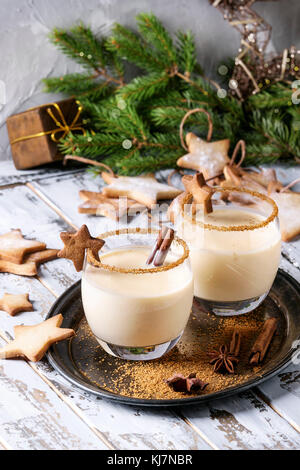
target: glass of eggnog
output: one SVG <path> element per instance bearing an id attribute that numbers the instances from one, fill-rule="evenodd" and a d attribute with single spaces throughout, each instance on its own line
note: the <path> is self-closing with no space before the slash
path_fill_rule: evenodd
<path id="1" fill-rule="evenodd" d="M 192 195 L 188 194 L 183 199 L 175 223 L 178 235 L 188 243 L 192 268 L 194 275 L 194 293 L 203 310 L 225 316 L 247 313 L 255 309 L 266 297 L 272 285 L 279 266 L 281 249 L 281 238 L 277 216 L 278 210 L 274 201 L 266 196 L 246 189 L 234 188 L 213 188 L 212 205 L 212 212 L 206 213 L 203 204 L 196 204 L 192 202 Z"/>
<path id="2" fill-rule="evenodd" d="M 85 314 L 90 327 L 96 338 L 105 351 L 114 356 L 131 360 L 150 360 L 160 357 L 173 348 L 180 338 L 190 315 L 193 298 L 193 276 L 190 264 L 188 247 L 184 241 L 175 237 L 163 264 L 158 267 L 146 264 L 158 233 L 149 229 L 129 228 L 108 233 L 98 236 L 106 242 L 100 254 L 100 261 L 95 258 L 89 249 L 87 253 L 82 278 L 82 298 Z"/>

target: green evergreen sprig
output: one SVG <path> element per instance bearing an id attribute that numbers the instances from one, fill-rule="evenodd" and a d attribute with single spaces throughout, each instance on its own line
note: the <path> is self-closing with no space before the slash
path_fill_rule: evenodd
<path id="1" fill-rule="evenodd" d="M 217 92 L 218 85 L 206 78 L 197 57 L 193 33 L 178 31 L 173 37 L 153 14 L 143 13 L 137 16 L 137 32 L 118 24 L 114 25 L 110 37 L 94 35 L 90 28 L 81 24 L 68 31 L 55 29 L 51 35 L 51 40 L 65 54 L 81 65 L 83 72 L 45 79 L 46 91 L 59 92 L 79 99 L 84 109 L 84 121 L 90 130 L 86 135 L 70 134 L 59 144 L 63 152 L 84 156 L 97 160 L 103 160 L 120 174 L 137 174 L 154 171 L 164 168 L 175 168 L 177 159 L 185 152 L 181 146 L 179 135 L 179 124 L 188 110 L 198 107 L 206 108 L 211 115 L 214 126 L 213 139 L 230 138 L 231 150 L 239 139 L 245 139 L 247 146 L 246 164 L 259 164 L 284 159 L 292 159 L 300 156 L 300 115 L 298 106 L 292 104 L 290 83 L 277 82 L 241 103 L 229 95 L 222 99 Z M 207 121 L 204 115 L 194 114 L 185 125 L 205 139 L 207 132 Z M 133 77 L 125 73 L 127 65 L 134 66 L 137 74 Z"/>

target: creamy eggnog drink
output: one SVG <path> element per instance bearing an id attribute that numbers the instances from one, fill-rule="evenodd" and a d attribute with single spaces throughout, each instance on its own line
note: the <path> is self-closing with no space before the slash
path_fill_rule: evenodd
<path id="1" fill-rule="evenodd" d="M 180 255 L 176 255 L 170 249 L 164 262 L 162 269 L 146 265 L 152 246 L 127 245 L 112 249 L 101 255 L 101 263 L 103 267 L 87 262 L 82 277 L 82 297 L 85 314 L 92 331 L 103 348 L 111 354 L 128 359 L 152 359 L 160 356 L 174 346 L 180 337 L 187 323 L 191 310 L 193 295 L 193 278 L 189 262 L 185 259 L 177 264 Z"/>
<path id="2" fill-rule="evenodd" d="M 222 315 L 229 315 L 248 312 L 252 310 L 263 300 L 269 291 L 276 275 L 280 259 L 281 239 L 278 223 L 276 217 L 277 212 L 273 206 L 267 210 L 267 201 L 263 201 L 264 207 L 255 200 L 243 205 L 232 202 L 226 204 L 221 201 L 215 202 L 212 213 L 204 214 L 201 205 L 193 216 L 181 217 L 177 225 L 179 235 L 186 240 L 189 246 L 191 263 L 194 276 L 194 293 L 202 302 L 206 309 Z M 270 215 L 273 208 L 275 216 Z"/>

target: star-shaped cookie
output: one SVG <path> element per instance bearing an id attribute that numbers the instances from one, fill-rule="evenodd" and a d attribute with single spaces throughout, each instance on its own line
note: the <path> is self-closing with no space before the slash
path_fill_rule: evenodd
<path id="1" fill-rule="evenodd" d="M 84 261 L 85 251 L 87 248 L 91 249 L 94 256 L 98 259 L 98 253 L 104 244 L 104 241 L 96 238 L 91 237 L 90 233 L 86 225 L 83 225 L 76 233 L 62 232 L 60 235 L 65 247 L 58 253 L 58 257 L 62 258 L 66 258 L 72 260 L 75 268 L 78 272 L 82 270 Z"/>
<path id="2" fill-rule="evenodd" d="M 75 335 L 75 330 L 60 328 L 63 320 L 63 315 L 59 314 L 39 324 L 32 326 L 14 326 L 15 339 L 0 350 L 0 359 L 8 359 L 12 358 L 23 357 L 33 362 L 40 361 L 51 345 L 57 342 L 71 337 Z"/>
<path id="3" fill-rule="evenodd" d="M 24 261 L 20 264 L 14 263 L 9 261 L 1 260 L 0 258 L 0 272 L 10 273 L 12 274 L 24 276 L 35 276 L 37 273 L 37 269 L 39 265 L 43 263 L 57 258 L 57 254 L 59 250 L 51 249 L 44 249 L 46 250 L 36 252 L 25 256 Z"/>
<path id="4" fill-rule="evenodd" d="M 187 182 L 183 182 L 188 192 L 189 192 L 193 195 L 193 199 L 196 204 L 203 204 L 204 212 L 206 214 L 211 213 L 213 210 L 212 203 L 211 199 L 214 191 L 211 187 L 207 185 L 204 177 L 202 173 L 197 173 Z"/>
<path id="5" fill-rule="evenodd" d="M 268 193 L 267 192 L 266 187 L 259 183 L 258 180 L 253 179 L 248 172 L 244 171 L 240 168 L 234 166 L 226 165 L 224 168 L 224 174 L 225 180 L 221 182 L 220 186 L 224 189 L 234 187 L 243 188 L 247 189 L 264 194 Z M 253 198 L 247 194 L 241 193 L 235 192 L 237 193 L 224 193 L 222 198 L 239 203 L 243 205 L 253 205 Z"/>
<path id="6" fill-rule="evenodd" d="M 182 192 L 176 188 L 165 184 L 159 183 L 153 175 L 149 175 L 134 177 L 129 177 L 121 176 L 117 178 L 106 172 L 102 172 L 102 178 L 109 185 L 103 188 L 102 192 L 105 196 L 115 198 L 125 196 L 138 202 L 150 208 L 157 203 L 158 200 L 165 199 L 172 199 L 177 196 Z"/>
<path id="7" fill-rule="evenodd" d="M 269 188 L 268 194 L 276 203 L 278 207 L 279 211 L 279 216 L 281 235 L 283 241 L 289 241 L 300 234 L 300 192 L 290 191 L 289 190 L 281 192 L 277 191 L 277 190 L 281 184 L 278 182 L 277 189 L 274 184 L 270 183 Z"/>
<path id="8" fill-rule="evenodd" d="M 241 168 L 235 166 L 227 165 L 224 168 L 224 173 L 225 181 L 221 182 L 221 186 L 225 188 L 229 186 L 236 186 L 245 188 L 262 193 L 266 194 L 267 188 L 270 182 L 276 181 L 276 173 L 272 170 L 264 169 L 259 172 L 249 171 L 251 172 L 246 171 Z"/>
<path id="9" fill-rule="evenodd" d="M 35 240 L 28 240 L 23 237 L 22 232 L 18 229 L 17 229 L 10 232 L 0 236 L 0 260 L 4 260 L 12 262 L 18 264 L 22 264 L 25 254 L 32 253 L 38 251 L 44 250 L 46 247 L 45 243 L 40 242 Z"/>
<path id="10" fill-rule="evenodd" d="M 266 188 L 268 187 L 269 183 L 278 181 L 277 180 L 276 173 L 276 169 L 266 168 L 262 168 L 259 172 L 253 171 L 247 172 L 243 172 L 248 175 L 248 178 L 250 178 Z"/>
<path id="11" fill-rule="evenodd" d="M 209 179 L 222 173 L 225 165 L 229 163 L 228 150 L 229 152 L 230 143 L 229 139 L 212 142 L 206 142 L 192 133 L 188 133 L 186 137 L 186 141 L 189 153 L 181 157 L 177 161 L 177 166 L 195 170 L 203 173 L 205 179 Z"/>
<path id="12" fill-rule="evenodd" d="M 80 198 L 85 201 L 85 202 L 78 207 L 79 214 L 82 213 L 100 216 L 104 216 L 118 221 L 126 214 L 130 215 L 134 215 L 139 212 L 146 208 L 145 206 L 132 200 L 127 198 L 111 198 L 106 196 L 102 193 L 98 192 L 94 192 L 85 190 L 81 190 L 79 193 Z"/>
<path id="13" fill-rule="evenodd" d="M 0 300 L 0 310 L 6 311 L 9 315 L 13 316 L 20 312 L 32 311 L 33 307 L 29 299 L 29 293 L 23 294 L 11 294 L 5 293 Z"/>

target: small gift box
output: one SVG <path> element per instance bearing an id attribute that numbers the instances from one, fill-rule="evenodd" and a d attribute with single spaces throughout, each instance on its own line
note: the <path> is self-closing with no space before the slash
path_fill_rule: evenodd
<path id="1" fill-rule="evenodd" d="M 70 132 L 77 131 L 85 132 L 80 121 L 80 116 L 82 109 L 78 102 L 74 99 L 68 99 L 55 103 L 50 103 L 33 108 L 21 113 L 10 116 L 7 120 L 7 126 L 14 164 L 17 169 L 24 169 L 36 167 L 63 158 L 57 147 L 58 142 Z"/>

